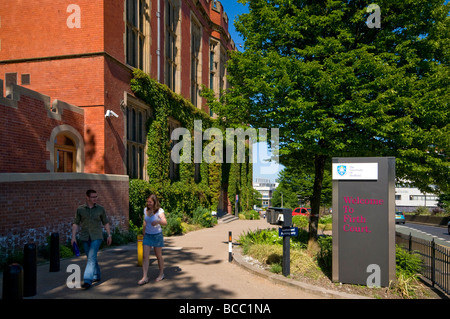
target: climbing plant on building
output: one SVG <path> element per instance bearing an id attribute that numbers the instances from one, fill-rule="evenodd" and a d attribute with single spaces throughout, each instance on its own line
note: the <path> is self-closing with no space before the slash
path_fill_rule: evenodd
<path id="1" fill-rule="evenodd" d="M 166 210 L 181 211 L 188 218 L 192 218 L 194 210 L 200 206 L 213 210 L 218 210 L 221 194 L 233 199 L 232 204 L 236 194 L 240 194 L 242 199 L 240 210 L 249 208 L 247 204 L 253 202 L 246 197 L 255 193 L 247 189 L 251 187 L 252 174 L 251 163 L 220 163 L 216 162 L 208 163 L 203 160 L 199 163 L 195 163 L 193 159 L 194 153 L 193 145 L 190 153 L 192 157 L 190 161 L 182 161 L 176 165 L 177 172 L 171 175 L 170 171 L 171 161 L 171 149 L 173 143 L 169 126 L 169 121 L 174 120 L 190 132 L 194 132 L 194 121 L 201 121 L 202 129 L 217 128 L 225 135 L 224 121 L 212 118 L 204 111 L 193 106 L 191 102 L 171 90 L 165 85 L 159 83 L 141 70 L 135 69 L 130 84 L 132 90 L 136 96 L 152 108 L 152 116 L 146 124 L 147 134 L 147 165 L 148 181 L 153 191 L 158 193 Z M 211 141 L 202 140 L 202 148 Z"/>

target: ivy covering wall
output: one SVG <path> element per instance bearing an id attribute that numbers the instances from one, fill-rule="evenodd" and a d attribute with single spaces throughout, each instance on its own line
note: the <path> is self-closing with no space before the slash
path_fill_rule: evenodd
<path id="1" fill-rule="evenodd" d="M 153 109 L 153 115 L 146 124 L 147 134 L 147 164 L 148 182 L 135 180 L 130 180 L 130 219 L 136 223 L 136 218 L 142 214 L 142 209 L 145 205 L 145 200 L 148 193 L 156 193 L 159 198 L 164 209 L 169 212 L 178 212 L 190 218 L 197 207 L 204 207 L 217 212 L 221 196 L 228 196 L 234 213 L 235 195 L 239 195 L 239 211 L 250 210 L 253 202 L 254 191 L 252 185 L 252 166 L 251 162 L 241 163 L 225 163 L 225 147 L 223 147 L 223 163 L 212 162 L 208 163 L 203 160 L 198 166 L 200 178 L 195 179 L 194 146 L 194 120 L 201 120 L 203 133 L 207 128 L 217 128 L 222 132 L 224 144 L 226 139 L 225 128 L 220 120 L 211 118 L 206 112 L 193 106 L 191 102 L 171 90 L 165 85 L 159 83 L 141 70 L 136 69 L 131 80 L 131 88 L 135 95 Z M 169 117 L 179 122 L 181 127 L 185 128 L 191 132 L 192 141 L 191 146 L 191 162 L 184 160 L 178 165 L 178 173 L 174 179 L 169 178 L 170 167 L 171 145 L 169 133 Z M 202 140 L 202 151 L 213 140 Z M 226 211 L 228 207 L 222 207 Z M 248 146 L 246 150 L 248 156 Z"/>

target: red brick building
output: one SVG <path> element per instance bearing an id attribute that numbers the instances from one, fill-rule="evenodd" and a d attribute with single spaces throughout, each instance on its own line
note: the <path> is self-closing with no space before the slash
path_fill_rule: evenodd
<path id="1" fill-rule="evenodd" d="M 117 177 L 123 184 L 125 178 L 145 178 L 145 121 L 152 113 L 152 107 L 135 98 L 129 86 L 133 68 L 139 68 L 187 99 L 197 107 L 209 112 L 204 100 L 199 95 L 200 86 L 204 84 L 217 92 L 226 86 L 225 69 L 227 51 L 236 49 L 228 31 L 228 18 L 219 0 L 79 0 L 75 1 L 49 0 L 35 1 L 3 0 L 0 9 L 0 77 L 3 81 L 0 86 L 0 114 L 6 126 L 1 128 L 1 160 L 0 175 L 12 182 L 14 173 L 48 173 L 55 174 L 59 172 L 91 174 L 88 181 L 98 174 Z M 15 99 L 14 94 L 21 96 L 17 109 L 8 105 Z M 64 110 L 58 120 L 52 118 L 57 109 Z M 19 124 L 10 118 L 20 117 L 27 125 Z M 127 216 L 127 211 L 113 212 L 116 216 Z M 6 227 L 0 228 L 0 245 Z M 49 111 L 51 101 L 65 101 L 55 102 L 53 111 Z M 20 143 L 25 134 L 29 143 Z M 42 131 L 33 130 L 37 122 Z M 25 178 L 21 175 L 17 179 L 23 182 Z M 176 120 L 171 120 L 172 125 L 177 126 Z M 5 197 L 12 194 L 2 193 Z M 107 177 L 100 180 L 111 180 Z"/>
<path id="2" fill-rule="evenodd" d="M 4 250 L 14 250 L 28 242 L 45 243 L 47 236 L 54 232 L 58 232 L 63 242 L 70 236 L 70 224 L 77 207 L 84 202 L 86 189 L 96 189 L 101 196 L 101 204 L 105 206 L 113 226 L 124 229 L 128 228 L 128 175 L 90 174 L 84 173 L 85 143 L 83 136 L 85 123 L 84 109 L 58 100 L 50 101 L 50 97 L 12 83 L 8 88 L 7 97 L 0 91 L 0 134 L 1 138 L 0 157 L 0 258 Z M 0 89 L 4 82 L 0 80 Z"/>
<path id="3" fill-rule="evenodd" d="M 91 173 L 120 174 L 141 177 L 141 171 L 132 171 L 132 159 L 138 160 L 141 143 L 132 139 L 133 135 L 140 136 L 140 132 L 129 134 L 143 126 L 138 124 L 151 114 L 151 106 L 145 106 L 134 100 L 129 88 L 129 84 L 133 67 L 140 68 L 192 102 L 196 106 L 209 112 L 199 94 L 200 85 L 204 84 L 217 90 L 225 87 L 225 64 L 227 51 L 235 48 L 228 32 L 228 18 L 219 1 L 209 0 L 115 0 L 101 1 L 79 0 L 70 5 L 68 1 L 49 0 L 25 2 L 17 0 L 3 0 L 0 9 L 0 77 L 5 80 L 5 92 L 10 83 L 16 83 L 48 96 L 83 108 L 85 116 L 84 136 L 85 140 L 85 155 L 84 172 Z M 120 117 L 104 118 L 107 110 L 111 110 Z M 128 145 L 135 145 L 136 154 L 131 154 Z M 133 123 L 133 109 L 135 113 L 135 123 Z"/>

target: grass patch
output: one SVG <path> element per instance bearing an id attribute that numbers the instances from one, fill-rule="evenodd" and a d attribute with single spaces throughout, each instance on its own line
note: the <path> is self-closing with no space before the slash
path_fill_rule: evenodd
<path id="1" fill-rule="evenodd" d="M 246 254 L 268 266 L 269 270 L 275 273 L 281 273 L 282 265 L 283 248 L 282 243 L 282 237 L 278 237 L 278 230 L 263 230 L 265 231 L 251 232 L 246 234 L 247 238 L 240 237 L 241 243 Z M 317 257 L 311 254 L 306 248 L 307 242 L 307 238 L 303 232 L 299 229 L 299 236 L 295 237 L 291 237 L 290 264 L 290 269 L 292 274 L 300 274 L 312 279 L 326 278 L 326 276 L 319 266 L 317 261 Z"/>
<path id="2" fill-rule="evenodd" d="M 283 247 L 278 245 L 256 244 L 249 246 L 248 255 L 262 263 L 268 265 L 268 269 L 272 272 L 277 273 L 282 273 L 282 263 Z M 302 273 L 309 278 L 315 279 L 325 277 L 315 261 L 313 256 L 310 255 L 306 249 L 292 249 L 290 253 L 290 269 L 292 273 Z"/>
<path id="3" fill-rule="evenodd" d="M 437 298 L 430 290 L 418 280 L 418 273 L 422 264 L 420 257 L 416 254 L 405 251 L 399 246 L 396 250 L 396 281 L 391 283 L 389 287 L 371 288 L 365 286 L 335 283 L 331 282 L 332 264 L 332 236 L 322 236 L 318 238 L 319 253 L 311 253 L 307 248 L 308 233 L 299 228 L 299 236 L 291 237 L 290 262 L 290 272 L 292 278 L 306 281 L 317 286 L 370 297 L 384 299 L 398 299 Z M 270 272 L 277 273 L 282 273 L 283 240 L 278 235 L 278 230 L 259 230 L 242 235 L 239 239 L 244 254 L 251 256 Z"/>

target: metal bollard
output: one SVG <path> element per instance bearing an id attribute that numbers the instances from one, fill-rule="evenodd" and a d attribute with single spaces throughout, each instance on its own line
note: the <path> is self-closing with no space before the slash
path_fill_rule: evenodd
<path id="1" fill-rule="evenodd" d="M 138 261 L 137 266 L 142 266 L 143 260 L 143 235 L 138 235 L 137 238 L 137 251 Z"/>
<path id="2" fill-rule="evenodd" d="M 60 261 L 59 240 L 59 233 L 52 233 L 50 239 L 50 272 L 59 272 L 60 270 Z"/>
<path id="3" fill-rule="evenodd" d="M 24 250 L 23 269 L 23 273 L 24 297 L 28 297 L 36 295 L 37 271 L 37 248 L 35 244 L 31 243 L 25 245 Z"/>
<path id="4" fill-rule="evenodd" d="M 18 264 L 12 264 L 7 266 L 3 274 L 3 288 L 2 299 L 23 299 L 23 271 L 22 267 Z"/>
<path id="5" fill-rule="evenodd" d="M 233 232 L 229 231 L 228 241 L 229 251 L 229 256 L 228 261 L 231 262 L 233 261 L 232 246 L 232 233 Z"/>

